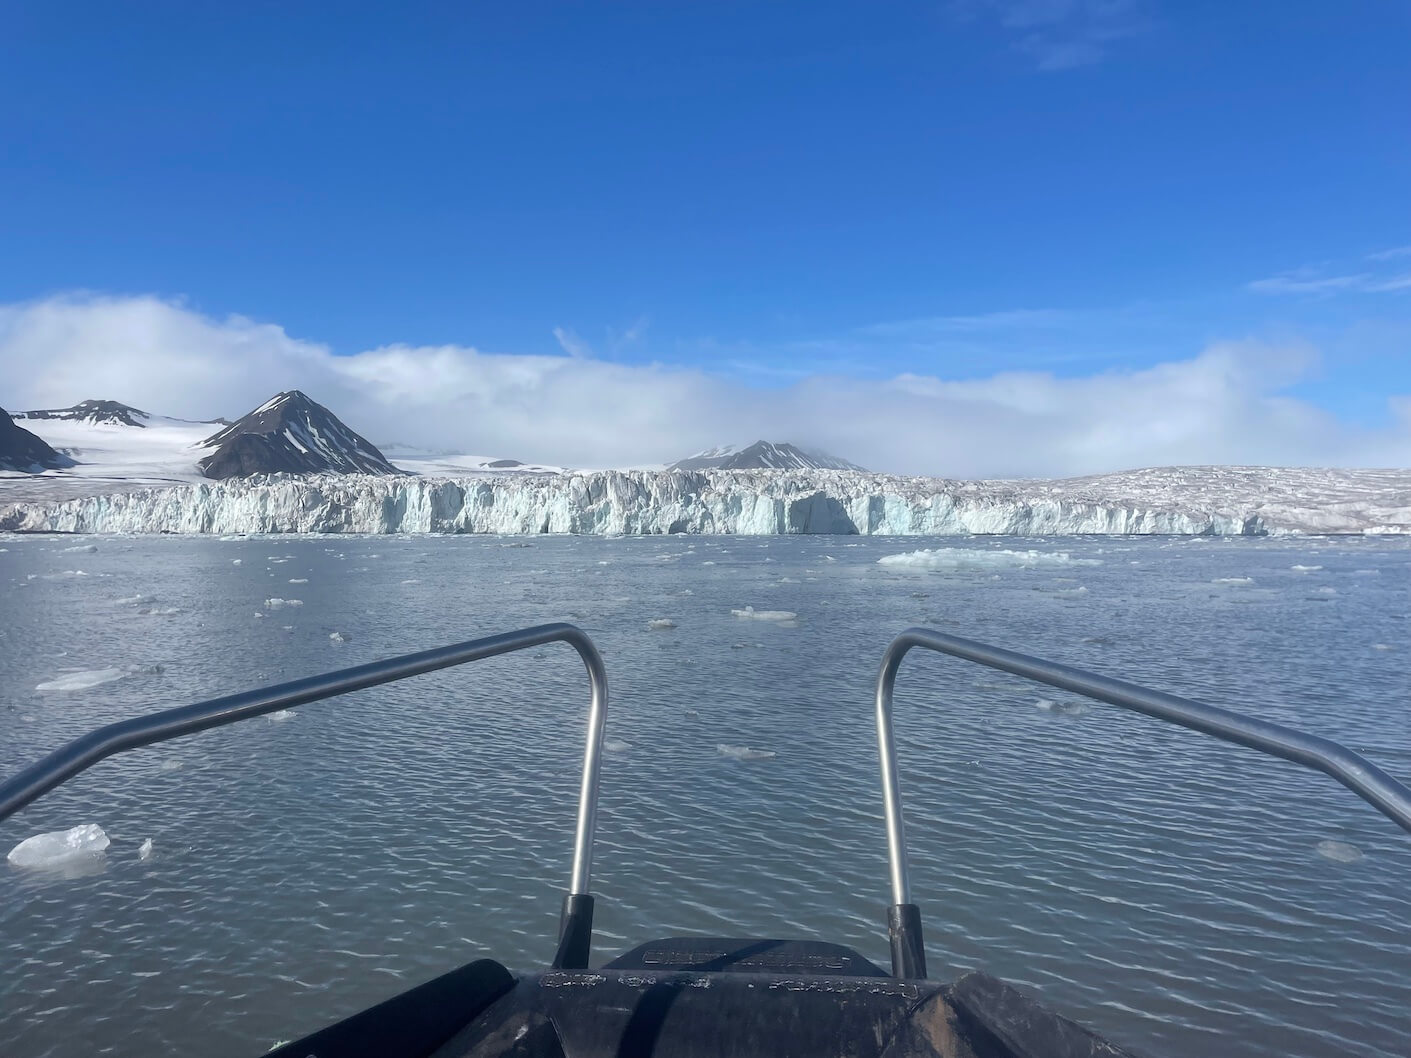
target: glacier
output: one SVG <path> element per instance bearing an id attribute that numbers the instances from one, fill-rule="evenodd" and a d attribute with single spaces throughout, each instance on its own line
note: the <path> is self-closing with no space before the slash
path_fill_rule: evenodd
<path id="1" fill-rule="evenodd" d="M 33 496 L 0 506 L 0 531 L 90 533 L 262 534 L 266 533 L 713 534 L 1016 535 L 1095 534 L 1378 534 L 1411 532 L 1411 470 L 1355 470 L 1252 467 L 1165 467 L 1069 479 L 968 481 L 835 470 L 763 471 L 605 471 L 456 478 L 354 475 L 272 476 L 160 487 L 47 501 Z"/>

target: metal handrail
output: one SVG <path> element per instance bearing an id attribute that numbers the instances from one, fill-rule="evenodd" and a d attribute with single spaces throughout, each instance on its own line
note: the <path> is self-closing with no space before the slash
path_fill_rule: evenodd
<path id="1" fill-rule="evenodd" d="M 914 626 L 900 634 L 886 649 L 876 688 L 876 712 L 893 907 L 888 916 L 892 926 L 894 975 L 925 977 L 924 960 L 920 940 L 919 918 L 911 899 L 892 721 L 894 682 L 902 659 L 914 647 L 921 647 L 987 666 L 1112 704 L 1322 771 L 1343 784 L 1411 833 L 1411 791 L 1365 758 L 1334 741 L 1210 705 L 952 635 Z M 919 974 L 897 972 L 919 968 Z"/>
<path id="2" fill-rule="evenodd" d="M 587 740 L 574 839 L 572 868 L 556 965 L 586 964 L 592 904 L 589 892 L 600 761 L 608 693 L 606 671 L 597 648 L 585 632 L 570 623 L 550 623 L 433 649 L 184 706 L 107 725 L 69 742 L 0 785 L 0 822 L 63 782 L 111 755 L 287 708 L 482 659 L 560 641 L 573 647 L 585 663 L 591 686 Z"/>

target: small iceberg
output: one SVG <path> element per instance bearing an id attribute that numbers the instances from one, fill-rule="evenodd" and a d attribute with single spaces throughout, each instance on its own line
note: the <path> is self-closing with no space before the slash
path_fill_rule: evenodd
<path id="1" fill-rule="evenodd" d="M 1317 853 L 1327 859 L 1344 863 L 1351 863 L 1362 859 L 1364 854 L 1358 847 L 1349 843 L 1333 840 L 1321 840 L 1314 846 Z"/>
<path id="2" fill-rule="evenodd" d="M 778 756 L 776 751 L 755 749 L 745 745 L 717 744 L 717 748 L 720 755 L 742 761 L 748 761 L 772 759 Z"/>
<path id="3" fill-rule="evenodd" d="M 9 852 L 7 859 L 13 866 L 29 868 L 44 868 L 62 865 L 76 859 L 100 855 L 111 843 L 101 827 L 96 824 L 83 824 L 65 831 L 57 831 L 36 835 L 21 842 Z"/>
<path id="4" fill-rule="evenodd" d="M 780 610 L 755 610 L 753 606 L 747 606 L 743 609 L 732 609 L 731 613 L 735 618 L 780 622 L 797 620 L 797 614 L 793 612 Z"/>

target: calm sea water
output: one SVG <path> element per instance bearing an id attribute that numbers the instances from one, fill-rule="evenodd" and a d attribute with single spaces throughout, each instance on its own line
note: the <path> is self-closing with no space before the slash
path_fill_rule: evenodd
<path id="1" fill-rule="evenodd" d="M 1405 780 L 1411 771 L 1411 542 L 1382 540 L 903 540 L 827 538 L 416 538 L 112 539 L 0 537 L 0 772 L 6 774 L 91 727 L 150 710 L 547 620 L 575 620 L 598 641 L 613 680 L 604 771 L 593 887 L 599 902 L 596 960 L 653 936 L 685 933 L 819 937 L 847 943 L 885 965 L 886 865 L 870 693 L 885 642 L 912 623 L 963 634 L 1230 706 L 1342 740 Z M 158 1052 L 251 1056 L 484 954 L 529 969 L 550 958 L 569 855 L 587 689 L 577 656 L 558 645 L 401 683 L 133 753 L 102 763 L 0 826 L 0 853 L 32 834 L 94 821 L 112 838 L 104 858 L 60 873 L 0 867 L 0 1054 L 16 1057 Z M 897 719 L 914 891 L 923 913 L 933 977 L 982 966 L 1125 1045 L 1152 1055 L 1406 1054 L 1411 1048 L 1411 838 L 1326 777 L 950 659 L 913 655 L 900 674 Z M 962 547 L 940 570 L 879 565 L 877 559 L 923 546 Z M 109 668 L 122 678 L 78 690 L 38 692 L 38 684 Z M 732 608 L 795 611 L 794 623 L 738 620 Z M 731 760 L 720 743 L 777 751 L 773 760 Z M 1044 551 L 1027 565 L 1000 551 Z"/>

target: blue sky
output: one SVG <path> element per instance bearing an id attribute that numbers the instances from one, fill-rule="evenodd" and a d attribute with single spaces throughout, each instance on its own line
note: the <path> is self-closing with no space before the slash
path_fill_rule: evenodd
<path id="1" fill-rule="evenodd" d="M 695 371 L 751 389 L 790 389 L 817 377 L 878 381 L 913 374 L 960 382 L 1025 371 L 1078 380 L 1195 358 L 1217 342 L 1252 342 L 1299 351 L 1269 392 L 1332 414 L 1346 430 L 1388 430 L 1398 422 L 1388 399 L 1411 388 L 1411 8 L 1376 0 L 1236 4 L 1145 0 L 965 0 L 928 3 L 572 3 L 381 5 L 30 4 L 11 8 L 0 44 L 0 304 L 19 307 L 55 299 L 153 297 L 215 322 L 238 314 L 341 357 L 388 346 L 469 348 L 511 356 L 558 356 Z"/>

